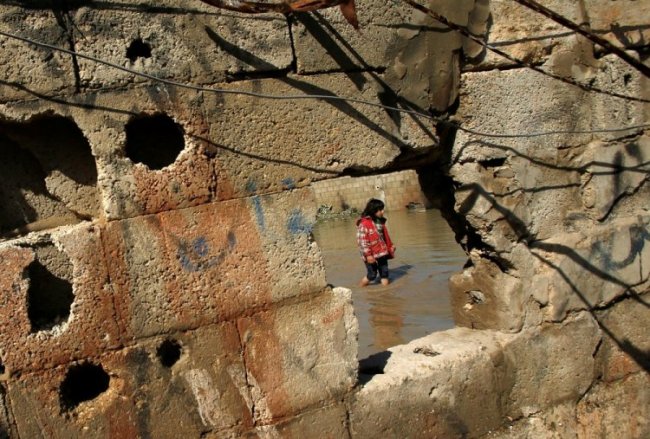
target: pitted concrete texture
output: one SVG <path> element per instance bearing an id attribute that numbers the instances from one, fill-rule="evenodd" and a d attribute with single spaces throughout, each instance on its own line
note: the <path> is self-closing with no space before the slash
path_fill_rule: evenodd
<path id="1" fill-rule="evenodd" d="M 608 437 L 637 438 L 647 437 L 650 433 L 649 409 L 650 405 L 650 379 L 646 372 L 641 372 L 615 382 L 596 384 L 581 401 L 577 407 L 578 433 L 578 438 Z M 625 406 L 625 411 L 620 410 Z"/>
<path id="2" fill-rule="evenodd" d="M 75 88 L 75 81 L 73 64 L 70 56 L 50 49 L 24 45 L 25 43 L 15 40 L 7 39 L 3 37 L 0 41 L 0 67 L 5 73 L 1 80 L 14 84 L 14 88 L 3 85 L 0 91 L 0 103 L 20 99 L 31 99 L 34 94 L 65 93 L 73 93 Z M 35 39 L 54 46 L 70 49 L 66 33 L 60 24 L 67 19 L 67 15 L 62 14 L 58 17 L 48 9 L 43 7 L 29 8 L 20 8 L 20 2 L 15 2 L 15 6 L 3 5 L 0 11 L 0 21 L 5 31 L 17 34 L 24 37 Z"/>
<path id="3" fill-rule="evenodd" d="M 211 84 L 223 82 L 228 75 L 254 71 L 258 72 L 286 69 L 290 67 L 292 61 L 291 42 L 286 18 L 278 14 L 250 16 L 230 11 L 220 10 L 198 1 L 146 1 L 135 4 L 125 0 L 118 0 L 105 7 L 83 6 L 73 12 L 72 19 L 84 37 L 76 41 L 76 50 L 130 69 L 167 79 L 198 84 Z M 83 87 L 94 88 L 115 87 L 145 80 L 83 58 L 79 63 L 79 73 Z M 141 51 L 127 51 L 139 41 L 148 48 Z"/>
<path id="4" fill-rule="evenodd" d="M 116 296 L 115 304 L 128 338 L 138 338 L 170 331 L 197 327 L 235 317 L 250 309 L 257 308 L 282 299 L 323 289 L 325 282 L 322 264 L 313 264 L 315 247 L 306 237 L 314 215 L 302 206 L 312 206 L 308 190 L 304 189 L 284 196 L 262 201 L 256 198 L 235 200 L 109 223 L 102 235 L 108 260 L 111 279 Z M 295 274 L 276 282 L 278 272 Z M 283 209 L 288 203 L 294 210 Z"/>
<path id="5" fill-rule="evenodd" d="M 498 427 L 506 413 L 501 398 L 494 398 L 495 393 L 501 395 L 512 385 L 503 374 L 504 359 L 501 347 L 513 336 L 491 331 L 473 331 L 461 328 L 432 334 L 404 345 L 392 348 L 362 361 L 360 378 L 364 380 L 364 369 L 373 376 L 365 376 L 370 381 L 361 388 L 350 403 L 350 431 L 353 438 L 388 437 L 476 437 Z"/>
<path id="6" fill-rule="evenodd" d="M 494 263 L 470 254 L 471 267 L 453 275 L 449 282 L 452 306 L 452 310 L 456 324 L 477 329 L 498 329 L 508 332 L 517 332 L 522 328 L 524 321 L 525 297 L 523 293 L 521 280 L 505 273 Z"/>
<path id="7" fill-rule="evenodd" d="M 253 422 L 259 423 L 258 431 L 314 432 L 318 430 L 308 420 L 321 418 L 319 428 L 325 431 L 342 431 L 344 410 L 334 404 L 335 400 L 350 390 L 356 380 L 356 321 L 352 318 L 349 292 L 328 290 L 314 297 L 313 301 L 296 302 L 286 307 L 273 308 L 237 321 L 205 326 L 196 330 L 173 333 L 140 341 L 136 346 L 96 356 L 87 356 L 83 361 L 17 377 L 9 383 L 9 394 L 20 437 L 34 437 L 47 432 L 54 437 L 125 437 L 146 436 L 167 437 L 179 435 L 194 437 L 210 432 L 218 437 L 246 437 L 247 432 L 255 430 Z M 68 408 L 59 386 L 74 367 L 92 365 L 101 367 L 109 378 L 107 387 L 90 401 L 80 401 Z M 314 404 L 314 408 L 291 421 L 265 427 L 261 426 L 306 406 Z M 317 346 L 307 345 L 293 335 L 313 331 Z M 297 392 L 293 380 L 299 381 L 303 392 Z M 79 381 L 78 386 L 93 386 L 90 381 Z M 308 374 L 303 366 L 308 363 L 313 366 Z M 166 352 L 162 346 L 172 345 L 172 352 Z M 301 314 L 305 319 L 294 319 Z"/>
<path id="8" fill-rule="evenodd" d="M 487 7 L 490 15 L 484 19 L 484 24 L 488 30 L 487 42 L 493 46 L 515 58 L 534 64 L 546 61 L 553 52 L 572 45 L 572 31 L 528 8 L 510 0 L 489 0 Z M 579 1 L 545 0 L 537 2 L 548 8 L 579 24 L 588 22 L 584 9 Z M 471 60 L 464 66 L 465 70 L 479 69 L 483 70 L 514 65 L 512 61 L 506 59 L 488 49 L 483 49 L 481 55 Z"/>
<path id="9" fill-rule="evenodd" d="M 634 439 L 648 436 L 648 321 L 649 261 L 648 103 L 583 90 L 502 60 L 401 2 L 357 0 L 361 31 L 354 31 L 335 8 L 308 14 L 250 16 L 211 7 L 197 0 L 128 2 L 10 0 L 0 7 L 0 23 L 6 31 L 95 56 L 142 73 L 246 95 L 194 90 L 157 83 L 92 61 L 0 37 L 0 172 L 4 180 L 0 191 L 0 437 L 102 438 L 165 437 L 211 438 L 412 437 L 611 437 Z M 357 324 L 349 290 L 327 286 L 321 255 L 310 234 L 317 210 L 316 181 L 409 169 L 421 173 L 434 169 L 440 177 L 424 189 L 456 196 L 442 212 L 464 231 L 469 263 L 451 279 L 453 314 L 459 328 L 425 337 L 357 362 Z M 614 55 L 604 55 L 588 41 L 513 2 L 477 0 L 422 2 L 472 33 L 552 73 L 592 87 L 649 100 L 650 80 Z M 647 40 L 648 5 L 638 0 L 546 1 L 542 3 L 627 49 L 641 48 Z M 459 123 L 460 130 L 432 119 L 349 101 L 345 97 L 424 111 Z M 271 100 L 249 95 L 263 93 L 291 99 Z"/>
<path id="10" fill-rule="evenodd" d="M 644 363 L 647 368 L 647 360 L 643 353 L 650 351 L 650 341 L 647 336 L 647 328 L 643 323 L 648 317 L 649 313 L 646 304 L 648 300 L 648 294 L 642 295 L 623 300 L 608 309 L 597 314 L 600 323 L 612 336 L 603 338 L 603 343 L 599 348 L 596 356 L 597 366 L 597 374 L 606 382 L 618 380 L 634 373 L 644 373 Z"/>
<path id="11" fill-rule="evenodd" d="M 113 289 L 107 284 L 108 274 L 98 228 L 83 224 L 68 230 L 64 229 L 52 234 L 51 242 L 63 251 L 72 264 L 72 290 L 74 298 L 69 310 L 69 317 L 49 329 L 37 331 L 29 316 L 28 292 L 30 283 L 26 270 L 35 257 L 36 248 L 49 236 L 24 238 L 20 241 L 0 247 L 0 256 L 5 273 L 0 280 L 3 303 L 0 336 L 0 346 L 3 363 L 8 373 L 33 372 L 92 356 L 98 356 L 104 351 L 118 347 L 122 342 L 113 304 Z M 47 297 L 36 297 L 31 300 L 47 300 Z M 43 286 L 43 294 L 48 294 L 47 287 Z"/>

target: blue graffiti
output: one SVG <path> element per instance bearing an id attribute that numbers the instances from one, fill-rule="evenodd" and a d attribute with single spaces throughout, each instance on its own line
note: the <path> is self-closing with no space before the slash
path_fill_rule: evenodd
<path id="1" fill-rule="evenodd" d="M 204 271 L 221 263 L 232 249 L 236 246 L 236 238 L 233 232 L 228 232 L 228 247 L 211 257 L 209 255 L 210 251 L 210 247 L 205 237 L 199 237 L 190 242 L 183 239 L 179 239 L 177 254 L 177 258 L 182 267 L 187 271 L 194 272 Z"/>
<path id="2" fill-rule="evenodd" d="M 311 233 L 313 225 L 308 222 L 305 218 L 302 212 L 298 209 L 294 209 L 290 214 L 287 221 L 287 230 L 292 234 Z"/>
<path id="3" fill-rule="evenodd" d="M 250 179 L 246 182 L 245 189 L 248 193 L 254 193 L 257 189 L 257 184 L 254 179 Z"/>
<path id="4" fill-rule="evenodd" d="M 255 212 L 256 220 L 258 226 L 260 230 L 264 231 L 265 229 L 265 221 L 264 214 L 261 202 L 259 196 L 253 196 L 252 199 L 253 204 Z"/>
<path id="5" fill-rule="evenodd" d="M 284 188 L 289 189 L 294 189 L 296 186 L 295 182 L 292 177 L 288 177 L 282 180 L 282 182 Z"/>
<path id="6" fill-rule="evenodd" d="M 593 244 L 591 248 L 591 258 L 596 257 L 600 259 L 602 265 L 606 270 L 611 271 L 620 270 L 633 263 L 636 258 L 641 255 L 647 241 L 650 241 L 650 233 L 644 225 L 636 225 L 630 228 L 630 251 L 625 257 L 620 260 L 614 260 L 610 249 L 600 241 Z"/>

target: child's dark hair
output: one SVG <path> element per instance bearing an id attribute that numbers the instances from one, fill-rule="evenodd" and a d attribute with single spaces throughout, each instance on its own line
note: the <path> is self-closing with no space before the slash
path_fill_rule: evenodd
<path id="1" fill-rule="evenodd" d="M 375 218 L 376 213 L 381 210 L 383 210 L 385 206 L 383 201 L 373 198 L 368 201 L 366 206 L 362 213 L 361 217 L 371 216 L 369 217 Z"/>

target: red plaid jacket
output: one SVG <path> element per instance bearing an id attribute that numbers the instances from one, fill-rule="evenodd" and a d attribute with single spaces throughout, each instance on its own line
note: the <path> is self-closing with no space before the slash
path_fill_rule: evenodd
<path id="1" fill-rule="evenodd" d="M 369 216 L 360 218 L 357 222 L 357 242 L 364 262 L 369 255 L 377 258 L 385 256 L 394 257 L 395 248 L 391 240 L 385 222 L 383 225 L 383 238 L 379 233 L 372 219 Z"/>

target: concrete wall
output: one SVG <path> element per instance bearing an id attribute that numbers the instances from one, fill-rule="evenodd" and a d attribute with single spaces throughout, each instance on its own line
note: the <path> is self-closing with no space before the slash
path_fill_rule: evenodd
<path id="1" fill-rule="evenodd" d="M 641 438 L 650 435 L 648 224 L 649 79 L 611 54 L 604 56 L 585 40 L 510 1 L 427 1 L 437 12 L 551 73 L 591 86 L 647 100 L 642 102 L 580 89 L 500 59 L 401 2 L 357 0 L 362 33 L 352 30 L 336 8 L 314 14 L 249 16 L 216 9 L 192 0 L 153 2 L 12 0 L 0 6 L 2 30 L 92 55 L 139 72 L 207 88 L 198 90 L 163 84 L 80 57 L 0 36 L 0 151 L 3 180 L 0 189 L 0 304 L 0 430 L 8 437 L 206 437 L 518 437 Z M 352 174 L 370 176 L 427 165 L 448 174 L 457 203 L 444 214 L 462 219 L 470 264 L 450 280 L 456 327 L 388 350 L 357 365 L 357 326 L 349 290 L 328 287 L 319 250 L 310 235 L 322 181 Z M 647 62 L 648 6 L 640 1 L 547 1 L 542 3 L 583 24 Z M 460 124 L 459 131 L 423 118 L 338 99 L 273 100 L 209 89 L 290 96 L 308 94 L 345 96 L 447 115 Z"/>
<path id="2" fill-rule="evenodd" d="M 362 211 L 370 198 L 375 198 L 383 200 L 387 210 L 401 210 L 406 208 L 409 203 L 418 203 L 427 207 L 427 200 L 420 185 L 417 173 L 411 170 L 364 177 L 344 177 L 316 182 L 312 185 L 317 206 L 327 206 L 332 208 L 332 213 L 352 208 Z"/>

